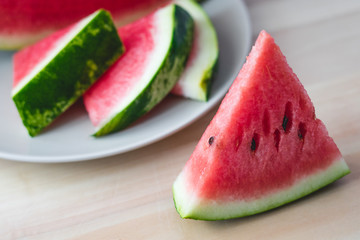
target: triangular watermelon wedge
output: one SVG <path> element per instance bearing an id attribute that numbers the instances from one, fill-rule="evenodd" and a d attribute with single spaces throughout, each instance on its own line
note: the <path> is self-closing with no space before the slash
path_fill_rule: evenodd
<path id="1" fill-rule="evenodd" d="M 285 58 L 271 36 L 262 30 L 246 62 L 220 106 L 217 113 L 207 128 L 187 163 L 173 185 L 173 190 L 175 206 L 181 217 L 208 220 L 215 220 L 235 218 L 254 214 L 268 210 L 298 199 L 340 178 L 349 173 L 349 169 L 332 138 L 328 136 L 327 130 L 322 122 L 316 118 L 314 107 L 304 88 L 287 63 Z"/>

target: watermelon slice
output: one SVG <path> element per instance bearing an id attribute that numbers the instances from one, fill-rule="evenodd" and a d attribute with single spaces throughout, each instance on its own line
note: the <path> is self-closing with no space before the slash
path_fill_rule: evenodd
<path id="1" fill-rule="evenodd" d="M 35 136 L 80 97 L 118 58 L 123 53 L 124 49 L 109 13 L 103 10 L 99 10 L 75 24 L 65 29 L 59 31 L 34 45 L 22 50 L 14 55 L 14 79 L 12 93 L 13 102 L 14 101 L 25 126 L 31 136 Z"/>
<path id="2" fill-rule="evenodd" d="M 188 11 L 194 20 L 195 24 L 195 35 L 192 49 L 184 72 L 172 91 L 173 94 L 183 96 L 194 100 L 207 101 L 209 96 L 211 85 L 211 80 L 214 73 L 219 54 L 217 35 L 210 19 L 207 14 L 197 2 L 192 0 L 177 0 L 175 2 Z"/>
<path id="3" fill-rule="evenodd" d="M 123 129 L 150 110 L 166 96 L 171 91 L 182 72 L 184 68 L 191 48 L 193 33 L 193 21 L 187 12 L 180 7 L 173 4 L 165 7 L 135 22 L 125 26 L 119 29 L 119 33 L 124 43 L 126 50 L 125 54 L 102 76 L 100 80 L 89 89 L 84 96 L 84 103 L 90 118 L 96 129 L 94 136 L 100 136 Z"/>
<path id="4" fill-rule="evenodd" d="M 169 2 L 169 0 L 103 0 L 63 0 L 59 1 L 39 0 L 24 0 L 18 1 L 0 0 L 0 49 L 16 49 L 34 43 L 44 37 L 57 30 L 65 27 L 87 16 L 97 10 L 102 8 L 110 11 L 114 19 L 117 26 L 123 25 L 132 21 L 151 12 L 163 4 Z"/>
<path id="5" fill-rule="evenodd" d="M 299 80 L 287 63 L 285 58 L 271 36 L 262 30 L 246 62 L 220 106 L 215 116 L 207 128 L 190 158 L 174 183 L 173 188 L 175 206 L 181 217 L 208 220 L 228 219 L 250 215 L 265 211 L 298 199 L 340 178 L 349 173 L 349 169 L 332 138 L 328 136 L 327 130 L 322 122 L 316 118 L 313 104 Z"/>

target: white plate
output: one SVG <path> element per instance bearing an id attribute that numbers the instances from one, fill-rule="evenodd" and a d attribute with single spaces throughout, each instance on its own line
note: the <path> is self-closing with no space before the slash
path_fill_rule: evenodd
<path id="1" fill-rule="evenodd" d="M 222 99 L 241 68 L 251 45 L 251 30 L 249 17 L 246 7 L 241 0 L 207 0 L 203 4 L 214 24 L 218 34 L 220 49 L 220 54 L 218 70 L 215 76 L 209 101 L 205 103 L 188 100 L 177 97 L 169 96 L 148 114 L 131 126 L 120 132 L 97 139 L 91 136 L 93 128 L 81 103 L 77 103 L 65 113 L 41 134 L 34 138 L 30 137 L 22 123 L 10 96 L 12 81 L 12 58 L 13 52 L 0 52 L 0 71 L 1 75 L 0 84 L 0 158 L 12 160 L 34 162 L 67 162 L 94 159 L 126 152 L 149 144 L 164 138 L 180 130 L 190 124 L 203 115 L 213 107 Z"/>

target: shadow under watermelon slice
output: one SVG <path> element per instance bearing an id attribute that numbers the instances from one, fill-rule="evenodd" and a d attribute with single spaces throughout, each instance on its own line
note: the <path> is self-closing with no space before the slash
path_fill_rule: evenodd
<path id="1" fill-rule="evenodd" d="M 285 58 L 271 36 L 262 30 L 245 64 L 221 104 L 216 114 L 201 138 L 190 158 L 174 183 L 173 188 L 174 202 L 177 210 L 181 217 L 206 220 L 215 220 L 235 218 L 250 215 L 269 210 L 300 198 L 342 177 L 350 172 L 348 167 L 334 141 L 328 134 L 325 125 L 316 117 L 313 104 L 301 83 L 288 65 Z"/>

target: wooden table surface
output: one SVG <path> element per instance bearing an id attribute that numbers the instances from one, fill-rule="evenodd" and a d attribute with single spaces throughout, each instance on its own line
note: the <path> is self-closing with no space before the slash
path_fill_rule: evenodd
<path id="1" fill-rule="evenodd" d="M 338 145 L 353 173 L 323 189 L 303 199 L 269 212 L 250 217 L 226 221 L 210 222 L 181 219 L 175 210 L 172 200 L 171 185 L 189 157 L 202 133 L 216 111 L 215 108 L 205 116 L 180 132 L 152 145 L 127 153 L 102 159 L 77 163 L 53 164 L 24 163 L 5 160 L 0 160 L 0 239 L 115 239 L 119 240 L 138 239 L 294 239 L 360 239 L 360 36 L 360 1 L 322 0 L 246 0 L 250 14 L 254 40 L 261 29 L 265 29 L 274 37 L 307 90 L 315 105 L 318 117 L 324 121 L 330 134 Z"/>

